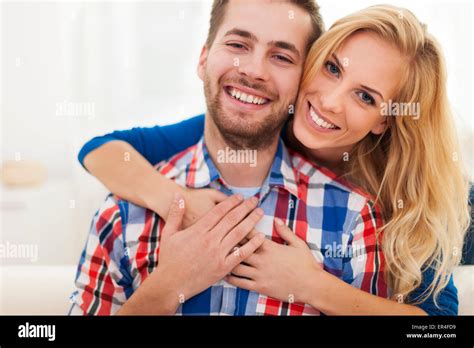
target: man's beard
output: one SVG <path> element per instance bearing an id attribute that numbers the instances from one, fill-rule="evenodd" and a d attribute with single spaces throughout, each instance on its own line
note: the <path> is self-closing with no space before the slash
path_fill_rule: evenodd
<path id="1" fill-rule="evenodd" d="M 217 90 L 213 93 L 209 76 L 206 74 L 204 82 L 204 88 L 208 112 L 227 145 L 232 148 L 237 149 L 248 149 L 259 150 L 267 147 L 272 144 L 279 135 L 281 129 L 288 117 L 288 111 L 289 103 L 281 103 L 279 106 L 272 97 L 272 104 L 268 114 L 261 118 L 258 123 L 254 122 L 247 122 L 246 112 L 239 112 L 238 115 L 230 115 L 223 109 L 220 98 L 220 93 L 224 93 L 221 82 L 217 84 Z M 242 78 L 237 80 L 239 84 L 259 91 L 266 90 L 254 84 L 251 84 Z"/>

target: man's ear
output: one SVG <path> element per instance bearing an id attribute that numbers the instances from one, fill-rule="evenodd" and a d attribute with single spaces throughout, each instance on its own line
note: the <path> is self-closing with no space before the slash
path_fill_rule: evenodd
<path id="1" fill-rule="evenodd" d="M 198 65 L 197 70 L 198 75 L 201 80 L 204 81 L 205 71 L 206 70 L 207 58 L 208 50 L 206 45 L 204 45 L 201 51 L 201 52 Z"/>
<path id="2" fill-rule="evenodd" d="M 372 128 L 371 131 L 373 134 L 378 135 L 382 134 L 387 128 L 388 126 L 386 117 L 382 117 L 384 118 Z"/>

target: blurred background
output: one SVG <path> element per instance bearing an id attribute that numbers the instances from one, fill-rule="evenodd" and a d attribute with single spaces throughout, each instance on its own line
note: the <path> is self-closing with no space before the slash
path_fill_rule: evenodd
<path id="1" fill-rule="evenodd" d="M 0 185 L 0 247 L 11 252 L 0 254 L 0 314 L 65 314 L 69 306 L 69 296 L 73 289 L 76 266 L 86 239 L 92 217 L 107 193 L 104 187 L 83 170 L 76 158 L 81 145 L 92 137 L 118 129 L 173 123 L 205 111 L 202 85 L 196 74 L 198 58 L 207 33 L 211 1 L 179 1 L 27 2 L 2 1 L 0 5 L 0 52 L 1 80 L 0 161 L 11 175 L 15 176 L 15 164 L 22 163 L 29 173 L 36 173 L 35 185 Z M 467 1 L 404 1 L 386 0 L 390 4 L 405 7 L 414 12 L 440 41 L 446 55 L 449 93 L 463 147 L 463 156 L 474 179 L 473 56 L 473 5 Z M 351 0 L 318 0 L 327 29 L 339 17 L 381 1 Z M 474 288 L 472 270 L 459 281 L 458 287 Z M 474 315 L 473 297 L 464 299 L 466 311 Z"/>

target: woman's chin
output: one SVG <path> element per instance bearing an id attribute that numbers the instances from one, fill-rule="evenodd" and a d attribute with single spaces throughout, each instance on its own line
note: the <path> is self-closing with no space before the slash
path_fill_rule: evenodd
<path id="1" fill-rule="evenodd" d="M 322 138 L 322 137 L 318 136 L 307 130 L 302 127 L 297 127 L 297 124 L 295 123 L 294 131 L 294 135 L 297 140 L 309 151 L 314 150 L 319 150 L 329 148 L 336 146 L 332 142 Z"/>
<path id="2" fill-rule="evenodd" d="M 336 145 L 331 143 L 333 142 L 328 139 L 323 139 L 325 138 L 324 134 L 315 134 L 312 130 L 307 128 L 307 125 L 299 123 L 302 120 L 295 119 L 293 127 L 293 131 L 295 138 L 309 150 L 316 150 L 323 149 L 327 147 L 333 147 Z"/>

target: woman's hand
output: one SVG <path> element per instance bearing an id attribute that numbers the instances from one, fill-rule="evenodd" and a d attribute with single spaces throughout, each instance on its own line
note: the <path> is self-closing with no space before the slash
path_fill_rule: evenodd
<path id="1" fill-rule="evenodd" d="M 289 245 L 282 245 L 267 239 L 258 250 L 241 264 L 237 265 L 232 271 L 232 275 L 226 277 L 226 281 L 235 286 L 249 290 L 258 292 L 282 301 L 287 302 L 310 303 L 310 299 L 314 296 L 314 286 L 315 280 L 323 270 L 316 260 L 305 242 L 298 237 L 279 219 L 275 219 L 275 224 L 277 232 Z M 238 278 L 243 277 L 250 279 Z"/>
<path id="2" fill-rule="evenodd" d="M 187 209 L 184 216 L 182 226 L 185 228 L 189 227 L 197 221 L 204 216 L 213 208 L 219 203 L 223 201 L 228 197 L 223 193 L 217 190 L 213 189 L 195 189 L 185 188 L 183 191 L 183 195 L 185 200 L 187 204 Z"/>
<path id="3" fill-rule="evenodd" d="M 257 251 L 232 270 L 232 275 L 225 278 L 227 282 L 235 286 L 260 293 L 288 303 L 293 302 L 307 304 L 327 315 L 427 315 L 424 311 L 417 306 L 401 303 L 377 296 L 356 288 L 324 270 L 317 262 L 305 242 L 300 239 L 286 226 L 279 219 L 275 219 L 276 231 L 289 245 L 282 245 L 266 239 Z M 254 231 L 246 237 L 251 238 L 256 235 Z M 239 277 L 250 278 L 245 279 Z"/>
<path id="4" fill-rule="evenodd" d="M 173 181 L 159 174 L 156 177 L 160 176 L 163 183 L 160 184 L 160 194 L 152 191 L 147 191 L 145 199 L 144 199 L 147 203 L 147 207 L 155 212 L 166 221 L 169 213 L 169 209 L 173 201 L 174 193 L 179 192 L 183 197 L 186 202 L 186 210 L 183 218 L 182 227 L 186 228 L 191 226 L 218 204 L 228 198 L 225 194 L 213 189 L 197 189 L 185 188 L 177 184 Z"/>

